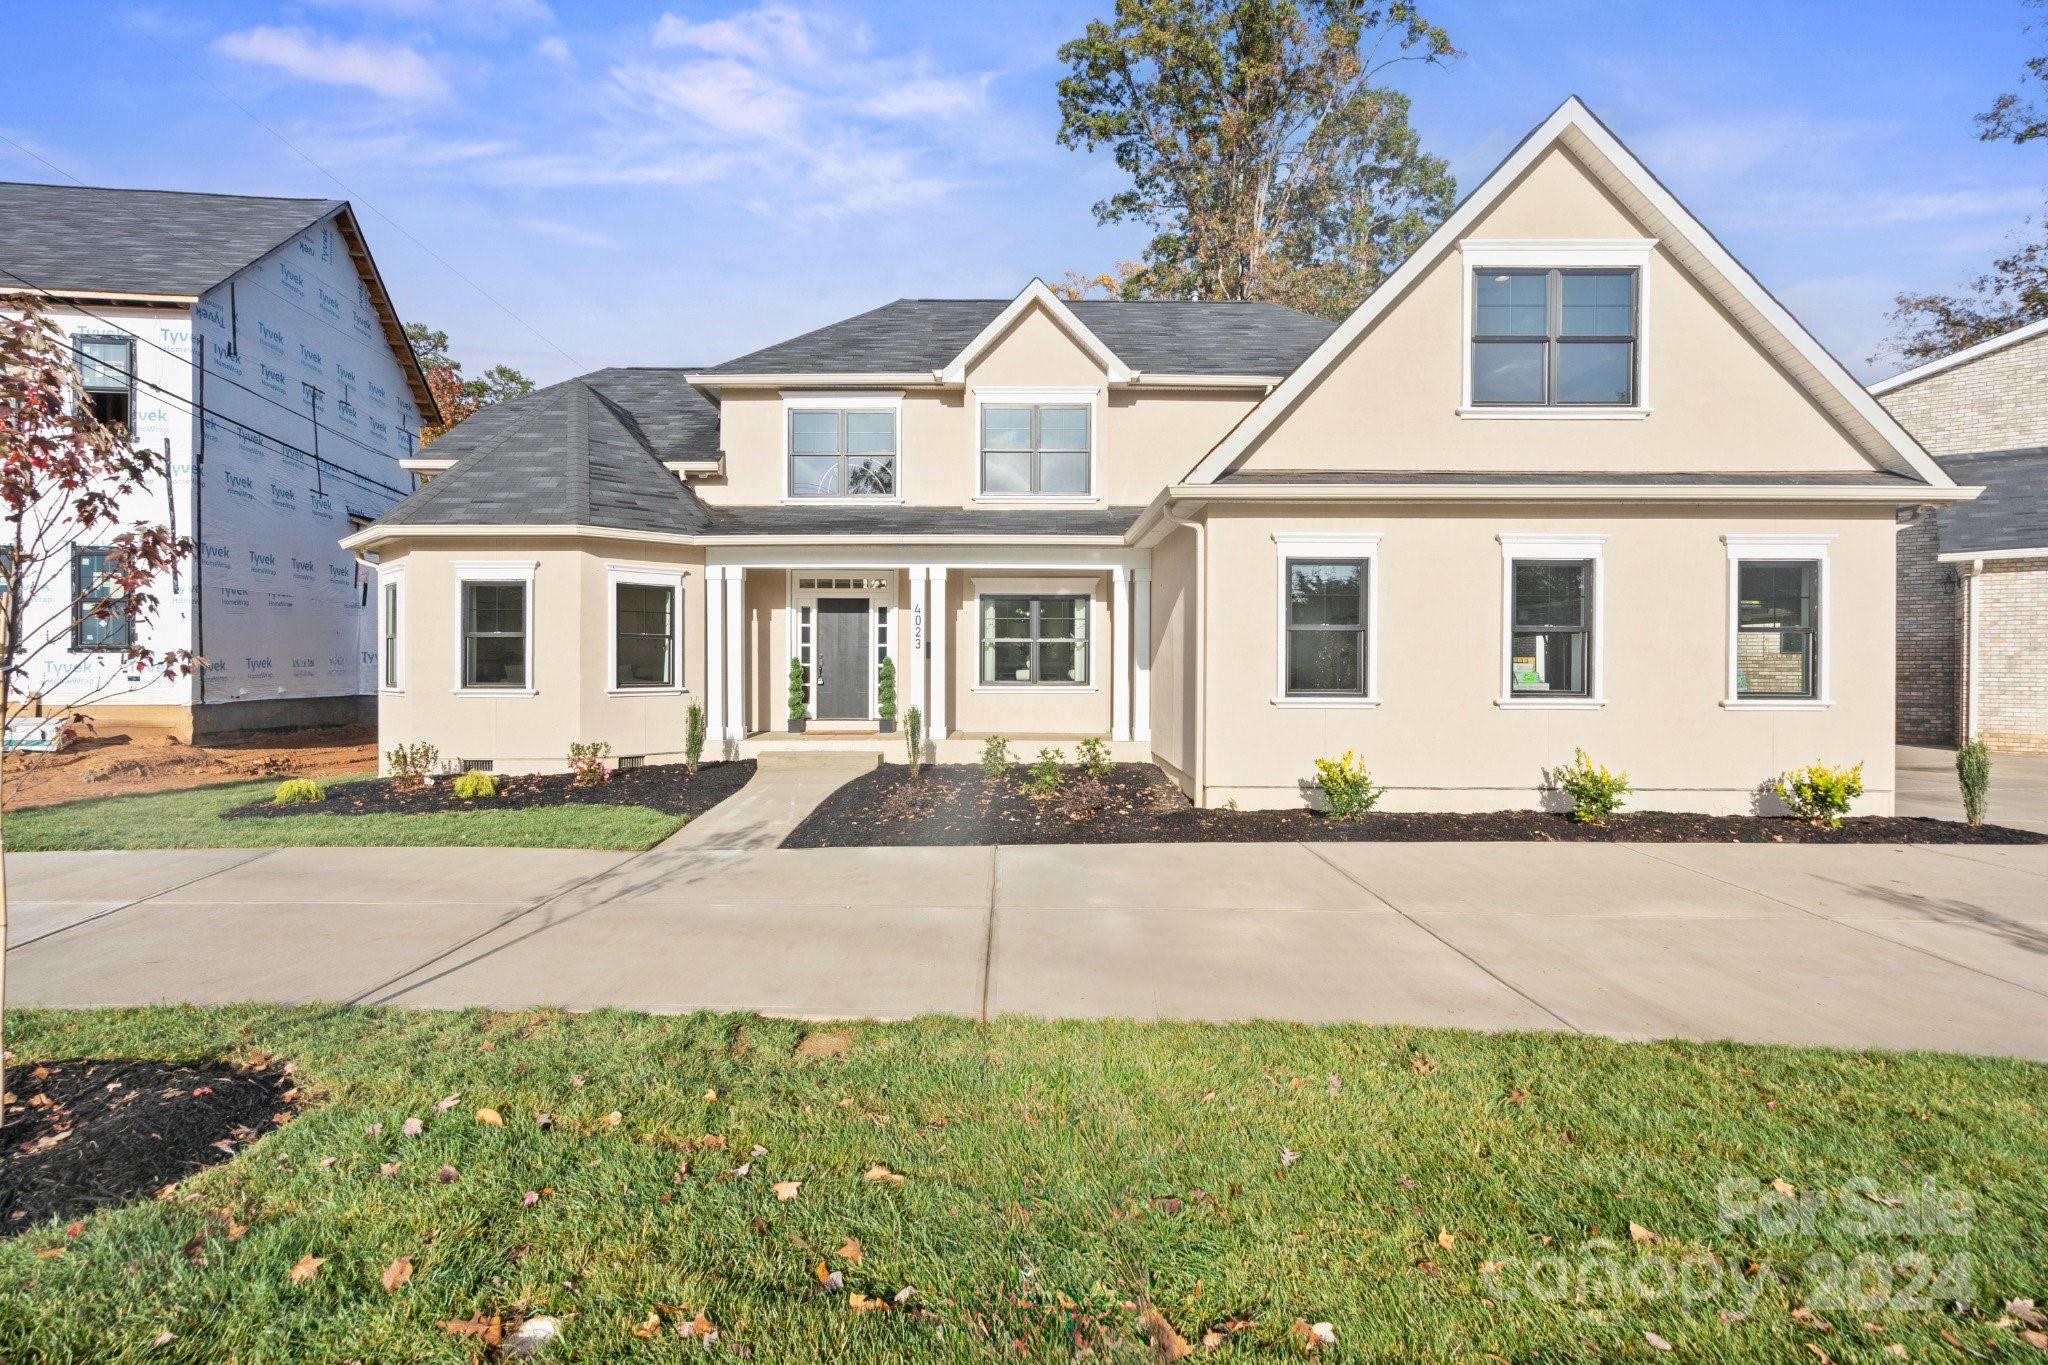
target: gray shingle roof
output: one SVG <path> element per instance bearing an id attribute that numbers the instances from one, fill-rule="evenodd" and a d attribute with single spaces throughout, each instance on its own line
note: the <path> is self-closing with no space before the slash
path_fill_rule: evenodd
<path id="1" fill-rule="evenodd" d="M 1974 501 L 1944 506 L 1935 513 L 1939 551 L 1942 555 L 2019 550 L 2048 549 L 2048 447 L 1937 457 L 1938 462 L 1959 485 L 1984 487 L 1984 493 Z"/>
<path id="2" fill-rule="evenodd" d="M 606 379 L 617 372 L 601 371 L 492 406 L 463 422 L 428 448 L 430 455 L 457 460 L 456 465 L 386 512 L 377 525 L 581 525 L 624 530 L 696 532 L 708 525 L 703 505 L 662 463 L 666 458 L 654 440 L 678 440 L 688 423 L 649 413 L 661 403 L 629 410 L 607 392 Z"/>
<path id="3" fill-rule="evenodd" d="M 1334 329 L 1335 323 L 1269 303 L 1239 302 L 1082 300 L 1068 304 L 1079 320 L 1130 368 L 1158 373 L 1283 375 L 1292 371 Z M 905 373 L 943 368 L 1013 301 L 1008 299 L 902 299 L 710 368 L 708 374 Z"/>
<path id="4" fill-rule="evenodd" d="M 18 280 L 47 290 L 200 295 L 308 227 L 344 206 L 338 200 L 260 197 L 0 182 L 0 267 L 15 279 L 0 274 L 0 287 Z"/>
<path id="5" fill-rule="evenodd" d="M 985 535 L 1018 536 L 1093 535 L 1122 537 L 1144 509 L 1137 507 L 1077 510 L 1023 508 L 1012 510 L 888 506 L 858 507 L 841 505 L 826 507 L 761 506 L 730 506 L 710 509 L 711 535 L 872 535 L 876 537 L 930 535 Z"/>

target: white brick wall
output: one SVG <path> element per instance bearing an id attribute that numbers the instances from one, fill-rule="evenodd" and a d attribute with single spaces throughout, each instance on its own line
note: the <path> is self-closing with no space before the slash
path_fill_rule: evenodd
<path id="1" fill-rule="evenodd" d="M 1884 394 L 1880 401 L 1934 455 L 2048 446 L 2048 334 L 2042 334 Z"/>

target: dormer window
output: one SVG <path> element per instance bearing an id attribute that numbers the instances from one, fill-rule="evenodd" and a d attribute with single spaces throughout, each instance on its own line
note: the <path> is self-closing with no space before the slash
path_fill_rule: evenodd
<path id="1" fill-rule="evenodd" d="M 1470 394 L 1476 406 L 1633 406 L 1637 399 L 1638 271 L 1590 269 L 1483 269 L 1475 272 Z"/>
<path id="2" fill-rule="evenodd" d="M 981 390 L 977 392 L 979 452 L 979 497 L 991 500 L 1038 498 L 1089 499 L 1092 495 L 1094 391 L 1084 390 L 1064 391 Z"/>

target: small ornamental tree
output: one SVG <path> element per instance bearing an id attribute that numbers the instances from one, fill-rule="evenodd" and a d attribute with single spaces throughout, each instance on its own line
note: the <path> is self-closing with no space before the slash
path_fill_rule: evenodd
<path id="1" fill-rule="evenodd" d="M 893 728 L 897 715 L 896 669 L 893 659 L 884 657 L 879 665 L 877 679 L 877 713 L 884 733 Z"/>
<path id="2" fill-rule="evenodd" d="M 800 729 L 808 714 L 809 701 L 807 671 L 801 659 L 792 655 L 789 666 L 787 693 L 787 716 L 792 732 Z"/>
<path id="3" fill-rule="evenodd" d="M 123 520 L 137 493 L 154 489 L 153 504 L 160 506 L 168 473 L 162 453 L 134 447 L 126 431 L 100 424 L 82 393 L 71 344 L 34 294 L 0 295 L 0 541 L 0 713 L 11 732 L 33 719 L 60 730 L 80 723 L 83 708 L 164 680 L 188 676 L 199 663 L 188 650 L 155 651 L 144 642 L 144 628 L 158 613 L 157 580 L 193 555 L 193 543 L 159 524 Z M 33 752 L 0 750 L 0 800 L 38 760 Z M 64 656 L 84 634 L 93 637 L 100 650 L 78 655 L 69 668 L 38 683 L 35 665 L 46 656 Z M 73 576 L 72 549 L 77 543 L 106 547 L 101 571 L 88 582 Z M 0 955 L 7 941 L 4 860 L 0 858 Z M 0 1023 L 4 1023 L 4 973 L 0 973 Z M 114 668 L 101 661 L 117 655 Z"/>

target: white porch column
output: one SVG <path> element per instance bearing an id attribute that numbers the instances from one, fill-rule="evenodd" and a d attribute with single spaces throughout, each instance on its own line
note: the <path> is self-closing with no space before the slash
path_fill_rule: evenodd
<path id="1" fill-rule="evenodd" d="M 947 685 L 950 669 L 948 634 L 949 617 L 948 592 L 949 570 L 944 566 L 931 566 L 931 577 L 929 705 L 927 715 L 927 728 L 930 738 L 935 742 L 946 737 L 948 720 L 946 705 Z"/>
<path id="2" fill-rule="evenodd" d="M 1131 737 L 1131 593 L 1130 570 L 1124 565 L 1113 566 L 1110 608 L 1112 631 L 1111 692 L 1112 709 L 1111 736 L 1112 741 L 1128 741 Z"/>
<path id="3" fill-rule="evenodd" d="M 906 661 L 906 708 L 918 708 L 921 717 L 928 717 L 929 710 L 926 691 L 927 643 L 930 620 L 927 591 L 929 568 L 923 565 L 908 565 L 906 569 L 909 591 L 910 628 L 903 656 Z"/>
<path id="4" fill-rule="evenodd" d="M 743 673 L 746 617 L 744 598 L 745 568 L 727 565 L 725 576 L 726 593 L 724 665 L 725 669 L 726 733 L 735 745 L 746 737 L 747 713 Z"/>
<path id="5" fill-rule="evenodd" d="M 705 587 L 704 604 L 704 700 L 707 736 L 716 747 L 718 757 L 723 757 L 726 733 L 722 659 L 724 594 L 723 590 L 724 566 L 707 565 L 704 570 Z"/>
<path id="6" fill-rule="evenodd" d="M 1152 575 L 1149 567 L 1134 568 L 1132 623 L 1135 653 L 1132 672 L 1132 739 L 1148 742 L 1151 738 L 1151 705 L 1150 667 L 1152 656 L 1151 607 Z"/>

